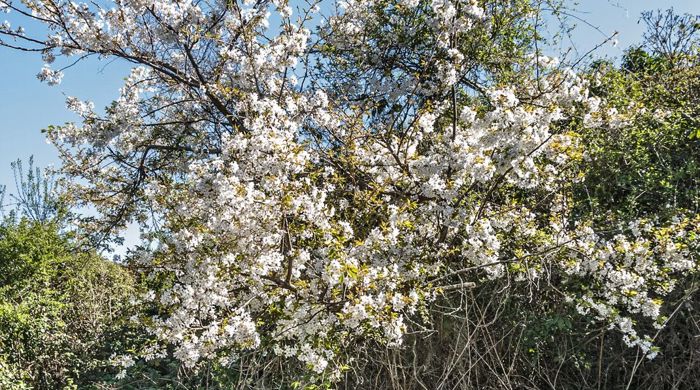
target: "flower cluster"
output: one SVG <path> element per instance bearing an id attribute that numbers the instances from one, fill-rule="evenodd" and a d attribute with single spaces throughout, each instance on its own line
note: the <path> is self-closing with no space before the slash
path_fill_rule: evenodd
<path id="1" fill-rule="evenodd" d="M 295 357 L 316 374 L 340 375 L 344 344 L 367 336 L 398 347 L 413 317 L 463 273 L 479 270 L 473 281 L 510 276 L 523 283 L 534 283 L 553 268 L 564 276 L 562 289 L 575 307 L 617 327 L 631 344 L 653 352 L 648 339 L 635 333 L 632 317 L 637 314 L 662 324 L 661 303 L 679 273 L 695 270 L 697 219 L 682 218 L 667 226 L 639 220 L 611 237 L 598 232 L 592 222 L 576 221 L 571 212 L 570 184 L 580 179 L 569 163 L 584 159 L 577 133 L 583 126 L 624 127 L 624 118 L 589 93 L 587 81 L 553 59 L 534 54 L 521 67 L 520 83 L 478 83 L 480 73 L 488 71 L 470 56 L 470 40 L 492 31 L 490 12 L 481 0 L 396 1 L 346 0 L 339 3 L 340 12 L 319 22 L 312 17 L 319 9 L 314 3 L 295 18 L 285 1 L 268 2 L 115 0 L 110 9 L 76 2 L 23 1 L 37 19 L 49 24 L 52 35 L 46 39 L 45 55 L 97 54 L 137 63 L 115 102 L 101 116 L 90 103 L 69 97 L 68 106 L 83 118 L 82 123 L 53 128 L 48 136 L 63 152 L 65 173 L 76 178 L 71 193 L 81 201 L 91 202 L 104 218 L 96 228 L 106 234 L 132 220 L 139 221 L 151 243 L 132 257 L 160 285 L 143 299 L 160 307 L 159 315 L 141 319 L 161 341 L 174 346 L 174 355 L 188 366 L 231 355 L 231 351 L 265 348 L 283 357 Z M 51 84 L 59 83 L 62 75 L 46 66 L 39 77 Z M 165 349 L 148 351 L 147 356 L 161 355 Z M 317 35 L 307 25 L 320 23 Z M 123 368 L 134 362 L 120 358 Z"/>

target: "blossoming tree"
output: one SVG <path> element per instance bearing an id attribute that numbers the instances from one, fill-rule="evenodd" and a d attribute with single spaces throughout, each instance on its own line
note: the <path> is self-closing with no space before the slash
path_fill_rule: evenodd
<path id="1" fill-rule="evenodd" d="M 37 77 L 52 85 L 61 82 L 62 72 L 51 66 L 57 57 L 114 57 L 135 65 L 116 99 L 102 115 L 90 102 L 68 97 L 67 104 L 83 121 L 50 128 L 47 136 L 60 151 L 73 199 L 93 205 L 101 216 L 90 228 L 107 235 L 136 220 L 152 242 L 133 255 L 133 260 L 163 286 L 143 297 L 163 308 L 158 315 L 141 319 L 161 342 L 141 351 L 145 359 L 164 355 L 167 345 L 187 367 L 213 359 L 235 360 L 241 351 L 261 350 L 302 361 L 311 372 L 337 378 L 351 354 L 346 348 L 367 338 L 396 347 L 414 326 L 431 327 L 417 314 L 438 296 L 468 289 L 487 279 L 508 278 L 522 284 L 550 283 L 578 310 L 621 331 L 627 342 L 654 357 L 653 336 L 637 334 L 633 321 L 651 321 L 663 327 L 662 303 L 680 273 L 696 270 L 698 217 L 681 215 L 670 221 L 620 221 L 612 231 L 573 213 L 572 185 L 581 179 L 579 167 L 589 157 L 578 141 L 582 128 L 622 128 L 636 111 L 619 112 L 589 93 L 589 81 L 537 50 L 538 35 L 532 21 L 541 11 L 539 1 L 521 1 L 510 5 L 490 0 L 347 0 L 334 3 L 255 0 L 121 0 L 80 3 L 61 0 L 0 0 L 0 8 L 47 27 L 33 34 L 7 24 L 0 27 L 1 45 L 40 52 L 46 64 Z M 505 27 L 522 32 L 516 37 L 501 33 Z M 128 367 L 133 358 L 120 359 Z"/>

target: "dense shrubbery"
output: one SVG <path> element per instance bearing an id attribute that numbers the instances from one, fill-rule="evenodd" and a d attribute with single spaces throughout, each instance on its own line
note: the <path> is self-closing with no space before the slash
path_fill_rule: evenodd
<path id="1" fill-rule="evenodd" d="M 13 372 L 12 380 L 21 388 L 20 383 L 32 387 L 49 389 L 88 383 L 102 377 L 105 372 L 114 371 L 109 362 L 110 350 L 121 349 L 116 345 L 111 345 L 113 334 L 121 329 L 126 308 L 134 290 L 133 277 L 121 266 L 105 260 L 94 254 L 78 251 L 64 235 L 59 232 L 56 223 L 30 220 L 23 218 L 18 220 L 6 219 L 0 227 L 0 346 L 4 368 Z"/>
<path id="2" fill-rule="evenodd" d="M 82 117 L 82 123 L 49 128 L 48 137 L 62 152 L 65 180 L 60 199 L 33 169 L 19 186 L 18 209 L 0 224 L 0 386 L 11 388 L 394 388 L 398 389 L 509 388 L 696 388 L 698 367 L 697 275 L 700 246 L 700 63 L 697 50 L 697 18 L 666 13 L 644 14 L 649 29 L 643 46 L 629 49 L 619 65 L 603 61 L 575 71 L 541 54 L 537 22 L 545 10 L 562 17 L 559 1 L 350 1 L 314 33 L 304 28 L 319 10 L 310 4 L 295 23 L 285 2 L 118 2 L 114 9 L 48 0 L 18 4 L 0 0 L 1 7 L 49 25 L 51 33 L 43 38 L 2 26 L 0 34 L 43 53 L 47 64 L 38 77 L 55 85 L 63 75 L 49 67 L 56 57 L 81 53 L 120 58 L 141 65 L 128 77 L 118 99 L 101 115 L 90 103 L 68 98 L 68 106 Z M 106 261 L 95 252 L 130 220 L 138 222 L 147 241 L 122 264 Z M 67 210 L 87 203 L 99 216 L 81 219 Z M 269 10 L 280 16 L 279 31 L 269 31 Z"/>

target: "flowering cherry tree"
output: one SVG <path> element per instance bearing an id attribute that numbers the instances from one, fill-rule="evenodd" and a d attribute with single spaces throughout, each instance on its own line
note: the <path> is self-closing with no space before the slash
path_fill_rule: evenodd
<path id="1" fill-rule="evenodd" d="M 337 378 L 349 356 L 346 347 L 369 338 L 398 348 L 405 334 L 422 321 L 418 313 L 438 296 L 473 287 L 483 280 L 508 277 L 521 284 L 552 283 L 572 306 L 621 332 L 627 343 L 654 357 L 653 335 L 636 334 L 635 321 L 651 321 L 663 327 L 662 304 L 679 274 L 696 270 L 698 217 L 681 215 L 671 221 L 639 220 L 619 222 L 612 231 L 573 214 L 572 186 L 581 179 L 580 165 L 589 157 L 579 141 L 582 128 L 621 128 L 637 114 L 634 109 L 620 113 L 589 93 L 589 80 L 537 50 L 535 32 L 526 33 L 515 43 L 497 33 L 506 21 L 516 28 L 539 12 L 538 2 L 521 2 L 516 8 L 487 0 L 345 0 L 334 3 L 251 0 L 120 0 L 83 3 L 60 0 L 0 0 L 0 9 L 46 26 L 33 35 L 7 23 L 0 27 L 2 45 L 41 53 L 46 64 L 37 76 L 51 85 L 60 83 L 63 73 L 55 65 L 57 57 L 119 58 L 134 65 L 117 98 L 102 114 L 91 102 L 68 97 L 67 104 L 83 121 L 50 128 L 47 136 L 60 151 L 73 199 L 93 205 L 102 216 L 89 227 L 96 233 L 110 235 L 130 221 L 138 221 L 151 245 L 135 252 L 132 260 L 163 285 L 142 298 L 162 307 L 158 315 L 140 319 L 160 341 L 139 354 L 146 359 L 165 355 L 167 345 L 187 367 L 214 359 L 235 360 L 240 351 L 259 349 L 303 362 L 311 372 Z M 486 44 L 513 57 L 505 64 L 481 50 Z M 123 366 L 133 364 L 133 357 L 120 357 Z"/>

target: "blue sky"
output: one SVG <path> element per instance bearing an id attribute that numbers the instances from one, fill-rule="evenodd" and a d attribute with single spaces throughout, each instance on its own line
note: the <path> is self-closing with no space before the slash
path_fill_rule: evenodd
<path id="1" fill-rule="evenodd" d="M 97 107 L 103 107 L 116 97 L 123 78 L 127 73 L 128 67 L 122 63 L 111 63 L 94 59 L 80 63 L 67 71 L 62 84 L 56 87 L 49 87 L 39 82 L 35 76 L 43 65 L 39 54 L 17 52 L 0 47 L 0 185 L 7 185 L 11 191 L 14 186 L 9 163 L 19 158 L 25 159 L 34 154 L 37 166 L 57 165 L 58 160 L 56 151 L 46 142 L 40 130 L 52 124 L 60 124 L 76 119 L 65 107 L 66 95 L 94 101 Z M 612 57 L 622 55 L 622 49 L 640 41 L 644 27 L 637 23 L 641 11 L 648 9 L 663 9 L 672 7 L 681 12 L 700 14 L 700 0 L 579 0 L 576 15 L 600 29 L 604 34 L 581 22 L 573 34 L 573 40 L 579 52 L 583 53 L 594 47 L 615 31 L 619 32 L 619 46 L 606 45 L 599 50 L 597 54 Z M 17 24 L 9 15 L 10 23 Z M 0 22 L 4 15 L 0 14 Z"/>
<path id="2" fill-rule="evenodd" d="M 617 31 L 619 43 L 617 47 L 610 45 L 602 47 L 596 54 L 614 57 L 621 55 L 623 49 L 638 43 L 641 39 L 645 27 L 638 23 L 641 12 L 647 10 L 672 8 L 680 13 L 700 14 L 700 0 L 577 0 L 578 5 L 576 7 L 578 11 L 575 15 L 609 35 Z M 579 52 L 583 53 L 593 48 L 604 39 L 604 35 L 582 22 L 577 22 L 578 26 L 573 35 L 573 40 Z"/>
<path id="3" fill-rule="evenodd" d="M 26 160 L 29 156 L 34 155 L 36 165 L 42 167 L 59 164 L 56 150 L 47 143 L 41 131 L 50 125 L 60 124 L 79 119 L 65 108 L 65 100 L 67 96 L 75 96 L 95 101 L 97 107 L 103 107 L 118 96 L 118 89 L 129 68 L 125 64 L 111 63 L 90 59 L 68 70 L 60 86 L 50 87 L 38 81 L 36 76 L 43 64 L 38 54 L 17 52 L 0 47 L 0 185 L 7 185 L 9 191 L 15 188 L 9 163 L 19 158 Z"/>

